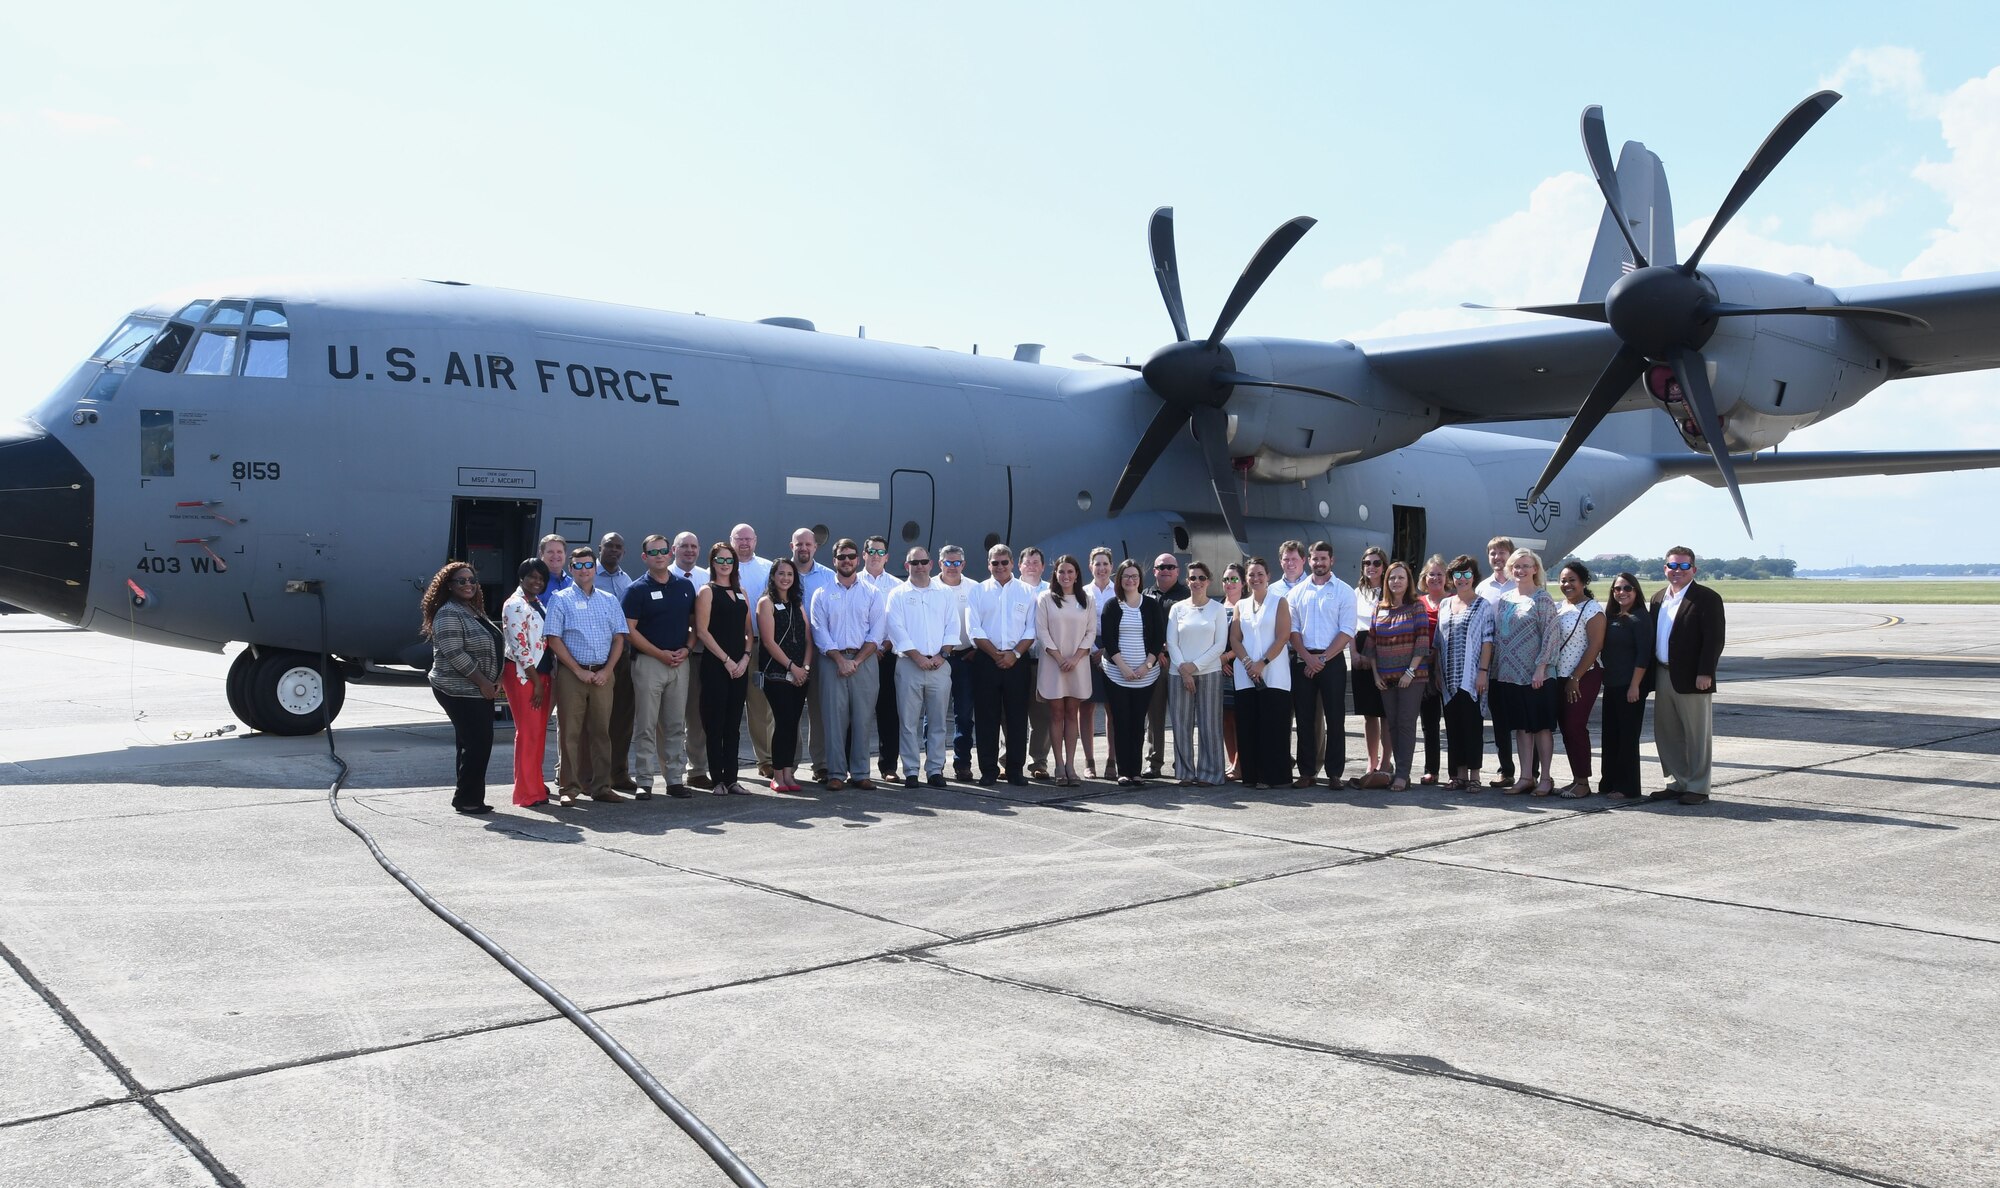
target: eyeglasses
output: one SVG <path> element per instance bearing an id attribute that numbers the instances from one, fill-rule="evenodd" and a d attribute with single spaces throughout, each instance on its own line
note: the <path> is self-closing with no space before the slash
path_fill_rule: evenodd
<path id="1" fill-rule="evenodd" d="M 1689 570 L 1693 568 L 1693 563 L 1689 562 L 1677 562 L 1667 561 L 1664 566 L 1666 570 L 1676 572 Z"/>
<path id="2" fill-rule="evenodd" d="M 1381 567 L 1384 563 L 1377 559 L 1367 559 L 1362 562 L 1363 568 L 1374 568 Z"/>
<path id="3" fill-rule="evenodd" d="M 642 549 L 643 556 L 650 557 L 660 557 L 671 556 L 674 550 L 670 548 L 664 547 L 662 548 L 652 548 Z"/>
<path id="4" fill-rule="evenodd" d="M 1225 576 L 1222 580 L 1222 584 L 1227 584 L 1234 585 L 1241 584 L 1241 578 L 1230 576 Z"/>
<path id="5" fill-rule="evenodd" d="M 911 566 L 927 566 L 931 564 L 930 560 L 926 558 L 916 558 L 907 560 L 906 565 Z"/>
<path id="6" fill-rule="evenodd" d="M 863 550 L 867 556 L 887 556 L 887 549 L 867 548 Z"/>
<path id="7" fill-rule="evenodd" d="M 1636 594 L 1637 592 L 1634 587 L 1623 585 L 1614 585 L 1611 590 L 1615 594 Z"/>
<path id="8" fill-rule="evenodd" d="M 1006 558 L 989 559 L 989 568 L 1011 567 L 1012 561 Z"/>
<path id="9" fill-rule="evenodd" d="M 859 554 L 852 552 L 839 552 L 834 555 L 834 561 L 852 561 L 858 559 Z"/>
<path id="10" fill-rule="evenodd" d="M 1155 571 L 1176 571 L 1181 567 L 1176 563 L 1166 563 L 1164 564 L 1157 564 L 1153 567 Z"/>
<path id="11" fill-rule="evenodd" d="M 462 585 L 470 585 L 475 586 L 479 584 L 477 577 L 467 574 L 461 574 L 450 578 L 448 584 L 455 586 Z"/>
<path id="12" fill-rule="evenodd" d="M 1202 582 L 1206 583 L 1210 580 L 1208 577 L 1198 574 L 1191 574 L 1187 577 L 1189 582 Z"/>
<path id="13" fill-rule="evenodd" d="M 586 571 L 596 568 L 596 562 L 593 560 L 578 560 L 569 563 L 569 569 L 577 571 Z"/>
<path id="14" fill-rule="evenodd" d="M 734 566 L 737 562 L 733 556 L 716 556 L 710 562 L 711 566 Z"/>
<path id="15" fill-rule="evenodd" d="M 1468 580 L 1475 579 L 1477 575 L 1476 571 L 1464 570 L 1454 571 L 1448 575 L 1453 580 Z"/>
<path id="16" fill-rule="evenodd" d="M 962 559 L 955 560 L 947 559 L 941 562 L 942 566 L 948 568 L 960 568 L 965 564 Z"/>

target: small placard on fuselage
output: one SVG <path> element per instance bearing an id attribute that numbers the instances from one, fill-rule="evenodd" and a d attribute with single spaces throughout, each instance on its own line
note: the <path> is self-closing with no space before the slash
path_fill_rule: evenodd
<path id="1" fill-rule="evenodd" d="M 458 467 L 458 486 L 465 487 L 522 489 L 533 489 L 536 485 L 536 471 L 529 469 Z"/>

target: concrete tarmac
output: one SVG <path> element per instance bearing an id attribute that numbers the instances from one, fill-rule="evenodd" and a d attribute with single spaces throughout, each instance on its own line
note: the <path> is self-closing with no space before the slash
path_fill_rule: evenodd
<path id="1" fill-rule="evenodd" d="M 450 812 L 451 731 L 422 681 L 352 686 L 334 740 L 354 772 L 342 803 L 415 879 L 589 1011 L 772 1185 L 1992 1185 L 2000 1182 L 2000 652 L 1989 607 L 1735 606 L 1716 708 L 1717 790 L 1705 807 L 1438 792 L 1061 787 L 770 793 L 531 810 L 508 807 L 509 732 L 500 732 L 484 819 Z M 408 895 L 329 814 L 327 742 L 225 732 L 224 657 L 149 647 L 13 615 L 0 625 L 0 1185 L 707 1185 L 725 1177 L 579 1030 Z M 1350 717 L 1350 772 L 1365 752 Z"/>

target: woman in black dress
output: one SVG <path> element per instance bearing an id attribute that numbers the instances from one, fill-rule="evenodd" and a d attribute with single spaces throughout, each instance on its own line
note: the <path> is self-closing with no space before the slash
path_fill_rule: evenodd
<path id="1" fill-rule="evenodd" d="M 801 793 L 794 771 L 800 722 L 814 650 L 796 567 L 791 559 L 781 557 L 772 562 L 766 590 L 757 605 L 761 686 L 771 708 L 773 727 L 771 749 L 772 791 Z"/>
<path id="2" fill-rule="evenodd" d="M 1645 714 L 1646 680 L 1655 659 L 1655 630 L 1637 577 L 1626 571 L 1612 581 L 1603 648 L 1600 657 L 1602 680 L 1601 745 L 1602 773 L 1600 788 L 1612 800 L 1626 801 L 1642 799 L 1640 784 L 1640 738 Z"/>
<path id="3" fill-rule="evenodd" d="M 719 541 L 710 549 L 710 578 L 698 593 L 695 608 L 695 630 L 706 650 L 701 657 L 701 716 L 706 736 L 711 790 L 714 795 L 749 794 L 737 779 L 740 744 L 740 725 L 747 695 L 750 639 L 750 608 L 740 583 L 735 554 L 728 541 Z"/>

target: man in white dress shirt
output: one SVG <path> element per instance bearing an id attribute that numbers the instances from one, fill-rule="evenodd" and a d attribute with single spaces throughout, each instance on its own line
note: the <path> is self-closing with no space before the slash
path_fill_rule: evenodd
<path id="1" fill-rule="evenodd" d="M 890 637 L 883 640 L 876 659 L 878 670 L 878 693 L 875 707 L 872 737 L 876 745 L 879 770 L 884 779 L 895 779 L 901 740 L 896 673 L 900 644 Z M 883 536 L 869 536 L 862 544 L 863 569 L 857 576 L 858 581 L 871 587 L 884 603 L 885 623 L 887 597 L 904 583 L 886 568 L 889 543 Z"/>
<path id="2" fill-rule="evenodd" d="M 1027 706 L 1033 691 L 1029 683 L 1029 666 L 1022 662 L 1033 642 L 1034 611 L 1033 592 L 1013 576 L 1013 552 L 1004 544 L 995 544 L 988 552 L 989 577 L 972 591 L 969 603 L 968 633 L 976 650 L 972 663 L 980 786 L 994 786 L 999 775 L 999 748 L 1003 722 L 1006 736 L 1005 777 L 1013 787 L 1029 784 L 1023 768 L 1027 738 Z"/>
<path id="3" fill-rule="evenodd" d="M 1517 588 L 1517 582 L 1507 570 L 1508 561 L 1517 547 L 1511 539 L 1503 536 L 1495 536 L 1489 542 L 1485 551 L 1493 573 L 1477 587 L 1477 594 L 1490 604 L 1496 603 L 1508 592 Z M 1499 718 L 1495 717 L 1492 724 L 1493 739 L 1500 771 L 1489 787 L 1511 786 L 1515 781 L 1515 768 L 1512 730 L 1503 730 Z"/>
<path id="4" fill-rule="evenodd" d="M 1291 611 L 1292 685 L 1297 738 L 1297 788 L 1314 786 L 1320 747 L 1319 724 L 1323 714 L 1327 729 L 1324 751 L 1324 767 L 1329 787 L 1340 787 L 1345 761 L 1345 708 L 1349 682 L 1345 654 L 1352 637 L 1357 611 L 1355 590 L 1333 574 L 1335 555 L 1330 543 L 1321 539 L 1311 545 L 1311 574 L 1292 584 L 1286 596 Z"/>
<path id="5" fill-rule="evenodd" d="M 975 728 L 975 704 L 972 659 L 977 650 L 972 644 L 969 633 L 970 596 L 977 584 L 966 580 L 964 572 L 965 554 L 960 546 L 948 544 L 938 553 L 938 583 L 956 596 L 958 608 L 955 639 L 948 646 L 952 680 L 953 778 L 963 782 L 971 781 Z"/>
<path id="6" fill-rule="evenodd" d="M 809 613 L 815 645 L 822 662 L 815 669 L 831 669 L 819 679 L 820 725 L 828 768 L 827 789 L 837 792 L 849 784 L 862 791 L 876 788 L 869 774 L 869 745 L 877 693 L 878 671 L 874 658 L 883 638 L 882 602 L 872 587 L 858 580 L 860 546 L 844 537 L 833 544 L 835 579 L 812 594 Z"/>
<path id="7" fill-rule="evenodd" d="M 902 652 L 895 670 L 901 738 L 899 750 L 905 788 L 917 788 L 920 760 L 930 787 L 946 787 L 944 768 L 948 745 L 952 675 L 948 652 L 960 635 L 958 593 L 931 581 L 929 551 L 921 546 L 910 548 L 905 559 L 909 578 L 888 594 L 886 634 Z"/>
<path id="8" fill-rule="evenodd" d="M 825 742 L 817 715 L 824 665 L 814 664 L 806 686 L 806 699 L 799 720 L 805 751 L 813 763 L 815 782 L 825 784 L 828 776 Z M 816 563 L 817 537 L 812 528 L 803 527 L 795 530 L 790 539 L 792 558 L 797 571 L 802 602 L 809 610 L 813 595 L 834 581 L 833 570 Z"/>
<path id="9" fill-rule="evenodd" d="M 705 650 L 691 634 L 686 680 L 688 688 L 684 717 L 684 734 L 689 764 L 688 783 L 706 790 L 713 785 L 708 774 L 706 732 L 700 716 L 700 654 Z M 708 570 L 697 563 L 702 555 L 700 541 L 694 533 L 684 531 L 675 536 L 672 543 L 673 555 L 672 574 L 690 583 L 697 593 L 709 578 Z"/>
<path id="10" fill-rule="evenodd" d="M 731 530 L 729 541 L 737 559 L 738 578 L 750 606 L 753 618 L 757 600 L 765 593 L 772 562 L 756 554 L 757 535 L 755 529 L 746 523 L 739 523 Z M 760 775 L 769 780 L 774 773 L 770 764 L 771 716 L 768 702 L 760 685 L 754 679 L 747 690 L 746 713 L 752 744 Z M 749 671 L 754 673 L 760 670 L 758 655 L 760 644 L 753 625 L 751 649 L 752 664 Z"/>

